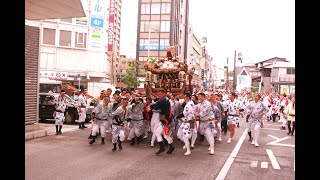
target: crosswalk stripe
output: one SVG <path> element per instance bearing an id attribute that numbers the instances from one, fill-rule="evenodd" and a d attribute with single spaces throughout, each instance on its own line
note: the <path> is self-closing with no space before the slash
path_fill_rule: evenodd
<path id="1" fill-rule="evenodd" d="M 270 149 L 266 149 L 268 155 L 271 161 L 271 163 L 274 169 L 279 169 L 280 171 L 280 167 L 273 153 Z"/>
<path id="2" fill-rule="evenodd" d="M 268 167 L 268 162 L 261 162 L 261 168 L 263 168 L 267 169 Z"/>
<path id="3" fill-rule="evenodd" d="M 250 165 L 252 167 L 257 167 L 258 165 L 258 161 L 252 161 Z"/>

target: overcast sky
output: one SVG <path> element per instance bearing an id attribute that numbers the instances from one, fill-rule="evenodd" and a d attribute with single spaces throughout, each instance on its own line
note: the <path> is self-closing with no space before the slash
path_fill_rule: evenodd
<path id="1" fill-rule="evenodd" d="M 207 45 L 209 53 L 217 64 L 222 66 L 226 63 L 227 56 L 233 63 L 234 55 L 234 51 L 242 52 L 244 62 L 265 60 L 277 56 L 277 57 L 286 58 L 291 62 L 295 62 L 295 5 L 293 0 L 190 0 L 190 6 L 189 20 L 194 29 L 194 33 L 201 37 L 207 37 Z M 137 17 L 137 8 L 138 0 L 123 0 L 121 36 L 121 54 L 132 54 L 135 58 L 135 52 Z"/>

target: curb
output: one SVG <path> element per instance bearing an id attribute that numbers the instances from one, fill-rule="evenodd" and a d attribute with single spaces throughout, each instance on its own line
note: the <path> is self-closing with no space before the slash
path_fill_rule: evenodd
<path id="1" fill-rule="evenodd" d="M 42 130 L 38 130 L 30 132 L 25 133 L 25 140 L 28 140 L 37 138 L 44 137 L 48 135 L 47 130 L 40 129 Z"/>

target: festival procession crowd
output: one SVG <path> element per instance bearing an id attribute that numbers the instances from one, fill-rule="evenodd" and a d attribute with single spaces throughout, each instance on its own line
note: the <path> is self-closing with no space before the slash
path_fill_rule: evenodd
<path id="1" fill-rule="evenodd" d="M 246 126 L 248 132 L 249 140 L 254 147 L 259 147 L 259 142 L 260 128 L 263 128 L 263 121 L 280 122 L 282 125 L 281 130 L 287 131 L 287 135 L 294 136 L 295 126 L 295 99 L 294 95 L 268 93 L 260 94 L 252 94 L 244 92 L 237 93 L 218 92 L 214 92 L 206 94 L 202 92 L 194 94 L 186 93 L 182 96 L 175 95 L 162 89 L 155 96 L 147 97 L 141 97 L 137 94 L 126 90 L 112 92 L 112 89 L 102 90 L 100 95 L 94 98 L 91 102 L 95 107 L 92 114 L 92 129 L 88 138 L 90 145 L 94 144 L 99 136 L 101 136 L 101 144 L 105 144 L 105 139 L 107 135 L 111 135 L 113 147 L 111 151 L 122 150 L 122 142 L 128 140 L 133 147 L 136 144 L 140 144 L 143 139 L 147 140 L 150 133 L 151 139 L 150 146 L 153 147 L 158 143 L 159 149 L 156 153 L 157 155 L 165 152 L 170 155 L 175 149 L 174 144 L 179 140 L 184 144 L 183 148 L 186 152 L 183 155 L 190 155 L 197 139 L 202 142 L 206 139 L 209 145 L 208 150 L 210 155 L 214 154 L 215 141 L 222 141 L 222 135 L 228 136 L 227 143 L 231 143 L 236 130 L 239 126 Z M 56 131 L 57 135 L 62 133 L 61 132 L 66 113 L 67 103 L 64 89 L 55 100 L 55 112 L 54 112 Z M 86 128 L 84 124 L 86 116 L 87 98 L 87 89 L 81 89 L 78 99 L 79 125 L 80 130 Z M 246 118 L 246 124 L 240 124 L 239 117 Z M 169 145 L 168 152 L 164 149 Z"/>

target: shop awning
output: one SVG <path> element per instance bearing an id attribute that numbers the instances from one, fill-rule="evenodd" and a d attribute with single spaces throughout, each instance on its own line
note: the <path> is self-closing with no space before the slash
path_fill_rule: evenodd
<path id="1" fill-rule="evenodd" d="M 25 19 L 32 20 L 53 19 L 73 18 L 80 17 L 85 17 L 85 13 L 81 3 L 81 0 L 25 0 Z"/>

